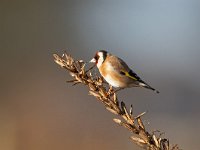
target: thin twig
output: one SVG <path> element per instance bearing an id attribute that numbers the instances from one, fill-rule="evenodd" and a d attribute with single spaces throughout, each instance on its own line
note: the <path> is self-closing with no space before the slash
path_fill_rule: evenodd
<path id="1" fill-rule="evenodd" d="M 85 70 L 85 64 L 83 60 L 75 60 L 69 55 L 65 53 L 61 56 L 57 55 L 58 54 L 53 54 L 54 58 L 54 61 L 63 68 L 69 71 L 70 75 L 74 78 L 71 80 L 66 82 L 73 83 L 73 85 L 75 85 L 79 83 L 81 83 L 85 85 L 89 88 L 89 94 L 97 98 L 97 100 L 98 100 L 104 104 L 106 109 L 116 115 L 120 116 L 122 118 L 120 119 L 113 119 L 115 123 L 119 124 L 119 125 L 124 127 L 129 130 L 132 134 L 130 138 L 133 142 L 142 148 L 148 150 L 180 150 L 178 146 L 174 145 L 175 146 L 169 144 L 169 140 L 165 138 L 161 138 L 159 135 L 158 137 L 153 133 L 155 132 L 150 133 L 147 131 L 142 120 L 142 116 L 147 112 L 144 112 L 136 116 L 133 116 L 133 109 L 131 104 L 130 112 L 129 110 L 128 112 L 126 105 L 123 101 L 119 102 L 116 92 L 117 91 L 113 92 L 112 88 L 107 89 L 101 77 L 94 77 L 90 70 L 94 67 L 93 66 L 86 71 Z"/>

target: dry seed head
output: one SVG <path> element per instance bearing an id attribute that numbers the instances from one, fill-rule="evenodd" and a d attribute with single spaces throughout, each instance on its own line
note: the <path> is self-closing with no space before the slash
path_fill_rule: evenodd
<path id="1" fill-rule="evenodd" d="M 113 121 L 118 124 L 121 124 L 123 122 L 119 119 L 114 118 Z"/>
<path id="2" fill-rule="evenodd" d="M 109 107 L 106 107 L 107 110 L 116 115 L 118 114 L 115 110 Z"/>

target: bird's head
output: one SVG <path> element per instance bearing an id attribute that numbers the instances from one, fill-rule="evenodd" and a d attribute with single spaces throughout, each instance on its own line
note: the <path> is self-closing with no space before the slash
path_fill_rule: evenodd
<path id="1" fill-rule="evenodd" d="M 108 52 L 104 50 L 101 50 L 97 51 L 95 55 L 91 61 L 89 62 L 96 63 L 97 67 L 99 68 L 106 58 L 108 53 Z"/>

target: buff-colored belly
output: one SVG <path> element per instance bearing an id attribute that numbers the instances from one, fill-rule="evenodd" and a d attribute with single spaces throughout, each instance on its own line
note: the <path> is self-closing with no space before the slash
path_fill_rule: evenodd
<path id="1" fill-rule="evenodd" d="M 119 80 L 113 79 L 113 77 L 109 75 L 107 75 L 106 77 L 105 75 L 105 80 L 111 85 L 114 87 L 122 87 L 122 84 Z"/>

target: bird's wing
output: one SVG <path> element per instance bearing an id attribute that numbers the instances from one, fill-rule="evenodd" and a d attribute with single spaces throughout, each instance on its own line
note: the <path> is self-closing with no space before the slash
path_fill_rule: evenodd
<path id="1" fill-rule="evenodd" d="M 131 70 L 129 72 L 123 71 L 119 72 L 122 74 L 127 76 L 128 77 L 129 77 L 134 80 L 137 81 L 140 86 L 150 89 L 156 92 L 157 93 L 159 93 L 159 91 L 157 91 L 157 90 L 153 88 L 141 79 L 136 73 Z"/>
<path id="2" fill-rule="evenodd" d="M 121 70 L 120 73 L 121 74 L 126 76 L 136 81 L 138 81 L 144 83 L 144 81 L 142 81 L 140 77 L 134 72 L 131 70 L 127 71 L 125 70 Z"/>
<path id="3" fill-rule="evenodd" d="M 136 81 L 142 82 L 142 81 L 138 75 L 130 69 L 126 63 L 121 59 L 117 57 L 112 55 L 112 56 L 109 57 L 109 63 L 113 66 L 114 70 L 122 75 L 124 75 Z"/>
<path id="4" fill-rule="evenodd" d="M 110 56 L 110 60 L 113 60 L 109 62 L 111 63 L 111 64 L 115 70 L 116 72 L 117 70 L 120 74 L 130 78 L 133 80 L 134 80 L 141 86 L 152 90 L 156 92 L 157 93 L 158 93 L 160 92 L 156 90 L 149 85 L 140 78 L 135 72 L 131 70 L 125 62 L 121 59 L 115 56 Z"/>

